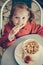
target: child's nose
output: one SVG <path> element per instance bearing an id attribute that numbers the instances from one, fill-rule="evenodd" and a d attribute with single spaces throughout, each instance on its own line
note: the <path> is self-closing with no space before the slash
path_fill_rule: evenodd
<path id="1" fill-rule="evenodd" d="M 19 22 L 22 22 L 22 19 L 19 19 Z"/>

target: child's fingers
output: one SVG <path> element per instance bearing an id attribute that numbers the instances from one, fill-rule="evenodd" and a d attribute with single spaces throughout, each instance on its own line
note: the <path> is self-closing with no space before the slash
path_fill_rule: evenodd
<path id="1" fill-rule="evenodd" d="M 9 34 L 8 38 L 11 42 L 13 40 L 15 36 Z"/>
<path id="2" fill-rule="evenodd" d="M 24 27 L 25 25 L 26 24 L 22 24 L 21 26 L 20 24 L 20 29 Z"/>
<path id="3" fill-rule="evenodd" d="M 8 36 L 8 38 L 11 42 L 13 40 L 15 35 L 19 32 L 19 28 L 13 28 L 10 32 Z"/>
<path id="4" fill-rule="evenodd" d="M 8 37 L 10 41 L 14 39 L 14 36 L 18 33 L 21 28 L 25 26 L 25 24 L 21 24 L 16 26 L 15 26 L 10 32 Z"/>

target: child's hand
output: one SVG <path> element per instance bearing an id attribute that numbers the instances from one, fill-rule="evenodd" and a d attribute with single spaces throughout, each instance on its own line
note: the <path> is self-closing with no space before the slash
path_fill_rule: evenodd
<path id="1" fill-rule="evenodd" d="M 20 27 L 20 29 L 24 27 L 25 25 L 26 24 L 22 24 L 18 27 Z"/>
<path id="2" fill-rule="evenodd" d="M 17 33 L 20 32 L 18 31 L 26 25 L 22 24 L 19 24 L 21 25 L 18 25 L 13 28 L 12 29 L 9 34 L 8 37 L 9 40 L 12 41 Z"/>
<path id="3" fill-rule="evenodd" d="M 20 22 L 18 26 L 19 26 L 20 29 L 24 27 L 25 26 L 27 22 Z"/>
<path id="4" fill-rule="evenodd" d="M 11 42 L 13 40 L 15 36 L 19 31 L 20 30 L 19 26 L 14 26 L 16 27 L 13 27 L 8 36 L 8 38 Z"/>

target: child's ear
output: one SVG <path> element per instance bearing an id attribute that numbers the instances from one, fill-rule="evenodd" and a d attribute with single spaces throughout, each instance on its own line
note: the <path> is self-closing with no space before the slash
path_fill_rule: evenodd
<path id="1" fill-rule="evenodd" d="M 29 19 L 30 23 L 34 18 L 35 20 L 35 16 L 33 12 L 30 8 L 26 9 L 29 11 L 30 15 Z"/>

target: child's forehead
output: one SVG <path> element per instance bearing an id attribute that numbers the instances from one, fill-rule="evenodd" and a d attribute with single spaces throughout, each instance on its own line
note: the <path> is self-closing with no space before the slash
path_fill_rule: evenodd
<path id="1" fill-rule="evenodd" d="M 26 10 L 28 9 L 22 8 L 16 8 L 14 12 L 14 14 L 20 14 L 18 13 L 24 14 L 28 14 L 30 12 Z"/>

